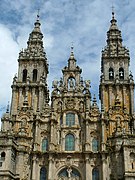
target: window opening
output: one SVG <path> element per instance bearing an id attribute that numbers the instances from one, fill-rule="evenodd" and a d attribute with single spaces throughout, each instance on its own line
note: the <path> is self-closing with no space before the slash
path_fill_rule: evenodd
<path id="1" fill-rule="evenodd" d="M 134 169 L 134 164 L 132 162 L 132 169 Z"/>
<path id="2" fill-rule="evenodd" d="M 48 139 L 46 138 L 45 137 L 42 141 L 42 152 L 46 152 L 48 149 Z"/>
<path id="3" fill-rule="evenodd" d="M 66 125 L 70 127 L 74 125 L 75 125 L 75 114 L 71 113 L 67 113 L 69 114 L 66 114 Z"/>
<path id="4" fill-rule="evenodd" d="M 113 68 L 109 68 L 109 80 L 113 80 L 114 78 L 114 72 Z"/>
<path id="5" fill-rule="evenodd" d="M 124 78 L 124 69 L 123 68 L 119 68 L 119 77 L 122 81 Z"/>
<path id="6" fill-rule="evenodd" d="M 58 177 L 59 177 L 63 178 L 61 177 L 65 178 L 63 177 L 70 178 L 70 177 L 73 178 L 73 177 L 78 179 L 80 176 L 80 172 L 79 174 L 78 170 L 75 169 L 71 167 L 69 168 L 65 168 L 60 171 L 58 175 Z"/>
<path id="7" fill-rule="evenodd" d="M 23 71 L 23 82 L 26 82 L 27 78 L 27 70 L 25 68 Z"/>
<path id="8" fill-rule="evenodd" d="M 67 136 L 66 134 L 65 143 L 65 150 L 68 151 L 74 151 L 75 149 L 75 140 L 74 135 L 70 134 L 68 134 Z"/>
<path id="9" fill-rule="evenodd" d="M 2 152 L 1 155 L 1 160 L 5 160 L 5 156 L 6 156 L 5 152 Z"/>
<path id="10" fill-rule="evenodd" d="M 97 152 L 99 147 L 98 148 L 99 144 L 98 146 L 98 141 L 95 137 L 92 141 L 92 150 L 95 152 Z"/>
<path id="11" fill-rule="evenodd" d="M 46 168 L 44 167 L 43 166 L 40 170 L 40 180 L 46 180 L 47 179 L 46 175 L 47 176 Z"/>
<path id="12" fill-rule="evenodd" d="M 37 69 L 34 69 L 33 72 L 33 82 L 36 82 L 37 80 Z"/>
<path id="13" fill-rule="evenodd" d="M 95 167 L 92 171 L 92 180 L 99 180 L 99 170 L 96 168 Z"/>

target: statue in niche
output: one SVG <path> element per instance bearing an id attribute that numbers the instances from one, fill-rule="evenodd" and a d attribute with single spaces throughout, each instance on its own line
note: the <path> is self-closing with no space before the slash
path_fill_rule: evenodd
<path id="1" fill-rule="evenodd" d="M 84 105 L 83 102 L 80 102 L 80 110 L 82 113 L 84 109 Z"/>
<path id="2" fill-rule="evenodd" d="M 62 103 L 60 102 L 58 102 L 58 109 L 57 107 L 58 112 L 61 112 L 62 108 Z"/>
<path id="3" fill-rule="evenodd" d="M 61 77 L 60 80 L 60 85 L 58 86 L 62 87 L 63 85 L 63 81 Z"/>
<path id="4" fill-rule="evenodd" d="M 72 77 L 69 82 L 69 85 L 71 89 L 74 87 L 74 82 Z"/>
<path id="5" fill-rule="evenodd" d="M 21 127 L 26 127 L 27 122 L 26 118 L 23 118 L 21 123 Z"/>
<path id="6" fill-rule="evenodd" d="M 13 79 L 13 83 L 15 83 L 17 80 L 17 75 L 16 73 Z"/>
<path id="7" fill-rule="evenodd" d="M 85 84 L 87 89 L 89 89 L 90 85 L 90 80 L 85 80 Z"/>
<path id="8" fill-rule="evenodd" d="M 56 80 L 54 80 L 52 86 L 54 89 L 57 89 L 58 85 L 58 81 Z"/>
<path id="9" fill-rule="evenodd" d="M 21 127 L 19 129 L 19 135 L 26 135 L 27 133 L 26 128 L 27 122 L 26 118 L 23 118 L 21 122 Z"/>

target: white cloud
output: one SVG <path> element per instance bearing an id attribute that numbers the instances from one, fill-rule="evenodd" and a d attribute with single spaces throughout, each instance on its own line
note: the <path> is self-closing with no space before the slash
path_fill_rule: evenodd
<path id="1" fill-rule="evenodd" d="M 11 88 L 10 87 L 13 76 L 17 71 L 17 58 L 19 50 L 18 48 L 18 44 L 13 40 L 13 36 L 11 31 L 5 26 L 1 24 L 0 25 L 0 39 L 1 43 L 0 50 L 0 83 L 0 105 L 3 106 L 1 105 L 5 106 L 8 102 L 10 99 L 11 92 Z"/>

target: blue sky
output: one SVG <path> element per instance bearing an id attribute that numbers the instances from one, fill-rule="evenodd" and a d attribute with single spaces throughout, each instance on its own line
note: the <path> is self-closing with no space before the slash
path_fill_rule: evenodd
<path id="1" fill-rule="evenodd" d="M 77 63 L 83 70 L 82 76 L 86 79 L 91 79 L 91 93 L 96 95 L 98 100 L 98 90 L 100 73 L 101 53 L 102 48 L 106 45 L 106 33 L 109 29 L 112 9 L 112 3 L 115 8 L 115 15 L 118 22 L 117 23 L 119 28 L 122 32 L 123 41 L 123 45 L 129 48 L 131 60 L 130 62 L 131 66 L 130 68 L 131 69 L 135 78 L 135 24 L 134 20 L 135 16 L 135 0 L 64 0 L 0 0 L 0 40 L 1 44 L 0 51 L 0 116 L 2 115 L 9 101 L 11 102 L 11 86 L 13 77 L 17 72 L 18 61 L 17 61 L 19 52 L 22 48 L 26 48 L 26 43 L 28 39 L 29 35 L 33 28 L 37 13 L 37 9 L 40 9 L 40 15 L 41 29 L 44 36 L 44 45 L 48 60 L 49 66 L 49 70 L 48 83 L 51 91 L 52 80 L 56 79 L 59 80 L 62 75 L 61 70 L 67 63 L 70 53 L 70 47 L 73 41 L 74 43 L 74 52 Z"/>

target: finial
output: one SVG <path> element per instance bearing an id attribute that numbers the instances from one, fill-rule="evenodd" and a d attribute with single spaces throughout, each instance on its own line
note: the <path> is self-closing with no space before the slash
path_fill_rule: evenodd
<path id="1" fill-rule="evenodd" d="M 114 6 L 112 4 L 112 19 L 114 19 L 114 13 L 115 15 L 114 10 Z"/>
<path id="2" fill-rule="evenodd" d="M 94 93 L 93 101 L 93 105 L 92 103 L 93 107 L 99 108 L 98 107 L 97 102 L 95 94 Z"/>
<path id="3" fill-rule="evenodd" d="M 71 46 L 71 53 L 73 53 L 74 46 L 72 41 Z"/>
<path id="4" fill-rule="evenodd" d="M 102 103 L 101 106 L 101 112 L 104 113 L 104 107 Z"/>
<path id="5" fill-rule="evenodd" d="M 37 16 L 37 20 L 38 22 L 40 15 L 39 17 L 40 9 L 38 9 Z"/>
<path id="6" fill-rule="evenodd" d="M 96 103 L 96 101 L 97 103 L 96 96 L 94 93 L 93 102 Z"/>

